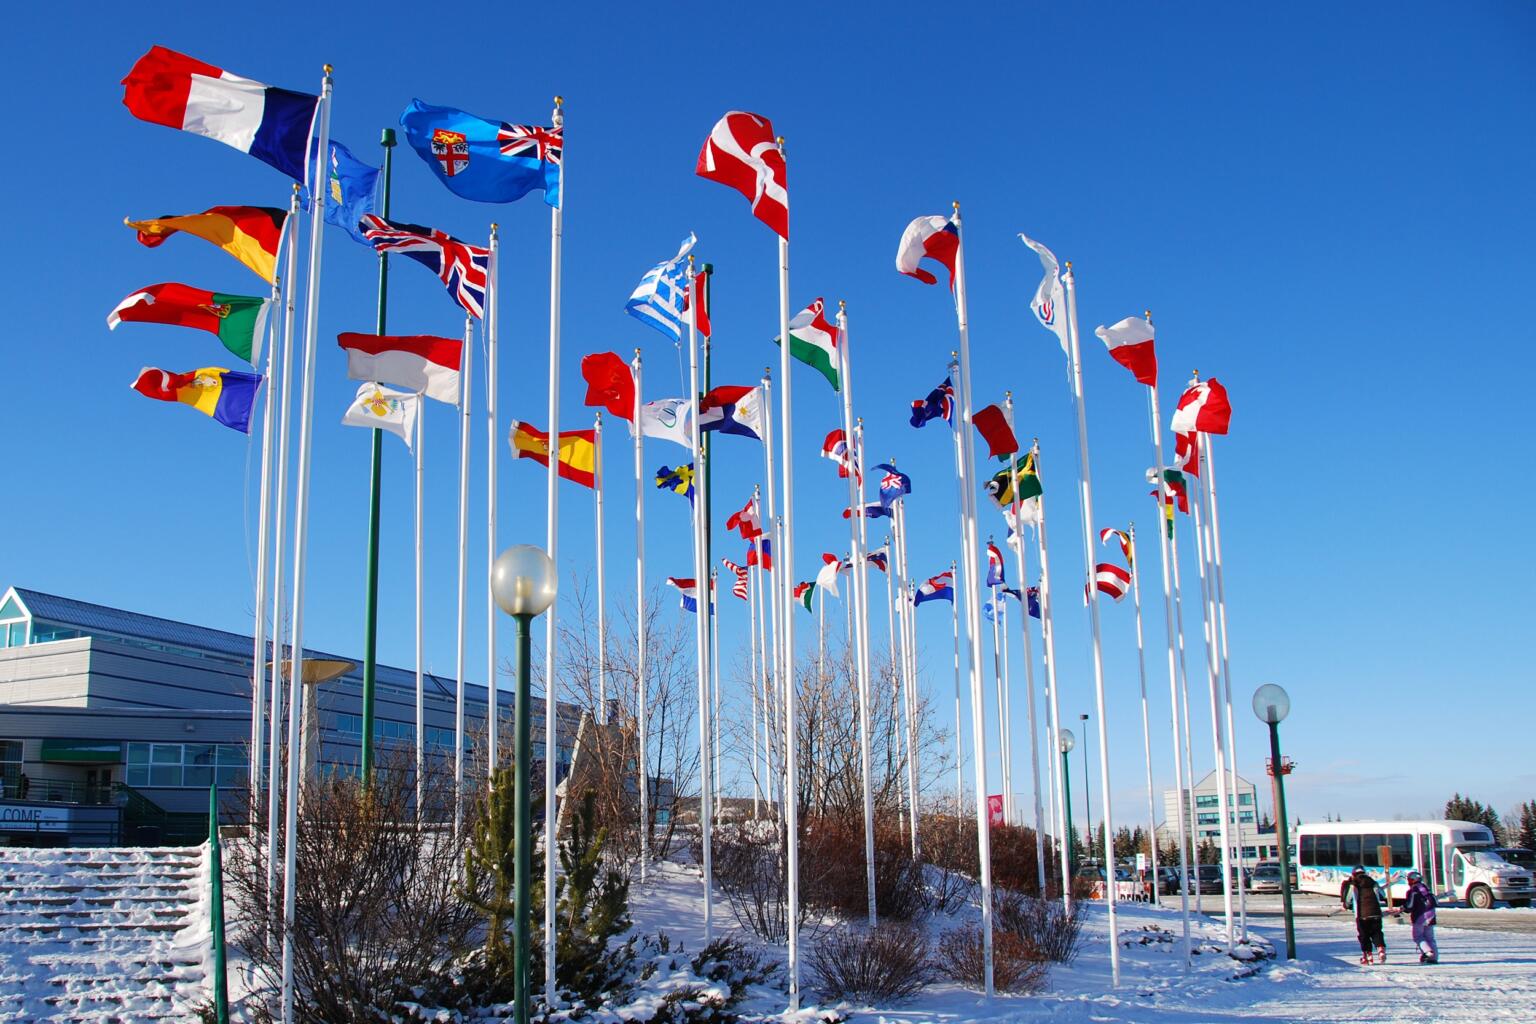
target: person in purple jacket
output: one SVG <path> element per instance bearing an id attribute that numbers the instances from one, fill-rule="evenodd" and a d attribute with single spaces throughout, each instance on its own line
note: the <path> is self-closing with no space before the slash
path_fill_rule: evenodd
<path id="1" fill-rule="evenodd" d="M 1415 870 L 1407 874 L 1408 887 L 1399 913 L 1408 913 L 1412 926 L 1412 936 L 1420 951 L 1420 964 L 1433 964 L 1438 962 L 1438 950 L 1434 934 L 1436 901 L 1432 891 L 1424 884 L 1421 874 Z"/>

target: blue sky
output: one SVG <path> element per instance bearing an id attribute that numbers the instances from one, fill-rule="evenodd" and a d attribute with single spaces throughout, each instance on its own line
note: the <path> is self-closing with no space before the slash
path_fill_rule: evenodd
<path id="1" fill-rule="evenodd" d="M 588 426 L 577 362 L 588 351 L 645 349 L 647 398 L 680 394 L 671 345 L 621 311 L 635 280 L 691 229 L 716 269 L 717 382 L 752 382 L 776 356 L 775 242 L 736 194 L 692 175 L 700 141 L 725 109 L 761 111 L 788 137 L 793 218 L 792 305 L 846 298 L 854 336 L 856 397 L 873 456 L 895 455 L 917 484 L 909 505 L 915 574 L 938 573 L 958 551 L 948 436 L 906 426 L 906 406 L 940 380 L 956 333 L 946 294 L 895 274 L 894 247 L 907 220 L 964 202 L 977 405 L 1014 391 L 1021 433 L 1041 437 L 1058 592 L 1069 596 L 1083 560 L 1073 487 L 1076 431 L 1058 348 L 1027 312 L 1039 265 L 1014 236 L 1024 230 L 1076 265 L 1099 526 L 1142 523 L 1157 783 L 1171 784 L 1160 604 L 1144 471 L 1149 462 L 1143 389 L 1105 355 L 1091 329 L 1151 307 L 1158 326 L 1165 410 L 1191 367 L 1224 380 L 1237 411 L 1219 460 L 1241 769 L 1261 783 L 1264 734 L 1246 707 L 1253 687 L 1274 680 L 1291 690 L 1292 809 L 1303 818 L 1430 813 L 1456 789 L 1506 807 L 1532 797 L 1529 551 L 1531 322 L 1534 142 L 1524 126 L 1536 95 L 1536 13 L 1520 5 L 1274 8 L 992 5 L 886 8 L 877 19 L 827 4 L 679 12 L 484 7 L 428 18 L 420 5 L 380 4 L 353 13 L 269 3 L 262 16 L 204 5 L 162 4 L 67 15 L 35 6 L 11 15 L 18 47 L 0 74 L 10 95 L 47 95 L 47 110 L 18 118 L 3 176 L 14 206 L 36 210 L 9 262 L 11 343 L 0 390 L 11 440 L 0 580 L 235 630 L 249 629 L 257 448 L 209 420 L 140 399 L 125 387 L 144 364 L 183 370 L 218 360 L 216 342 L 197 333 L 135 324 L 109 335 L 102 318 L 130 290 L 169 279 L 236 293 L 262 287 L 246 270 L 193 239 L 143 250 L 120 220 L 228 203 L 281 205 L 289 185 L 272 169 L 215 143 L 134 120 L 120 104 L 119 79 L 156 42 L 269 83 L 313 91 L 323 61 L 336 65 L 335 135 L 363 158 L 412 96 L 512 122 L 544 122 L 554 92 L 568 98 L 562 416 L 565 428 Z M 307 641 L 337 651 L 361 646 L 368 435 L 337 425 L 352 390 L 334 334 L 373 328 L 375 264 L 367 251 L 333 230 L 326 235 Z M 547 367 L 548 211 L 536 198 L 498 208 L 453 198 L 403 146 L 395 175 L 395 214 L 473 239 L 503 224 L 501 415 L 544 424 Z M 795 379 L 800 576 L 847 541 L 839 482 L 816 450 L 839 416 L 834 394 L 804 366 Z M 457 427 L 450 409 L 428 410 L 429 668 L 452 672 Z M 1116 817 L 1134 824 L 1145 805 L 1130 603 L 1103 610 Z M 411 496 L 408 455 L 387 438 L 382 659 L 412 664 Z M 502 542 L 543 541 L 545 473 L 498 444 Z M 407 264 L 392 275 L 391 330 L 456 335 L 463 322 L 432 276 Z M 1092 709 L 1086 612 L 1059 599 L 1058 646 L 1066 718 Z M 651 582 L 691 572 L 683 503 L 652 491 L 647 504 Z M 633 587 L 628 444 L 611 451 L 609 545 L 613 592 Z M 589 571 L 590 496 L 562 488 L 561 571 Z M 759 446 L 734 437 L 714 493 L 722 520 L 761 476 Z M 925 679 L 945 720 L 950 688 L 947 615 L 922 609 Z M 471 666 L 483 676 L 483 615 L 470 627 Z M 721 639 L 733 642 L 746 617 L 728 597 Z M 654 441 L 647 464 L 674 463 L 680 450 Z M 484 506 L 483 469 L 471 489 L 475 520 Z M 1209 728 L 1194 733 L 1209 766 Z"/>

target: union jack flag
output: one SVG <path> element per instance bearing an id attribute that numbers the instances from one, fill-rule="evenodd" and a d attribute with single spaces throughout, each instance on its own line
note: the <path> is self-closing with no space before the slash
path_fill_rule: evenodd
<path id="1" fill-rule="evenodd" d="M 739 598 L 744 600 L 748 600 L 748 567 L 738 564 L 726 558 L 722 558 L 722 564 L 729 570 L 735 574 L 735 581 L 732 588 L 732 593 Z"/>
<path id="2" fill-rule="evenodd" d="M 562 162 L 563 130 L 560 126 L 549 127 L 526 125 L 513 125 L 502 123 L 497 134 L 497 140 L 502 155 L 529 158 L 559 166 Z"/>
<path id="3" fill-rule="evenodd" d="M 447 287 L 450 294 L 467 312 L 482 320 L 488 279 L 489 249 L 466 244 L 439 230 L 414 224 L 391 222 L 372 214 L 363 216 L 360 224 L 365 238 L 381 253 L 397 253 L 415 260 L 435 272 Z"/>

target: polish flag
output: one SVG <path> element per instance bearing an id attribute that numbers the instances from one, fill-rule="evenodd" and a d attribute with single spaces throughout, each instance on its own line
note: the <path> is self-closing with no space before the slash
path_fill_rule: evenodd
<path id="1" fill-rule="evenodd" d="M 1112 358 L 1131 371 L 1138 381 L 1150 387 L 1156 387 L 1157 371 L 1153 325 L 1144 318 L 1128 317 L 1110 327 L 1100 326 L 1094 332 L 1106 345 Z"/>

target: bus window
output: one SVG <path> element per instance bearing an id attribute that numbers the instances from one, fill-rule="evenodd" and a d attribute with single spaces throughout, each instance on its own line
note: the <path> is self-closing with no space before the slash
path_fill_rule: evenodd
<path id="1" fill-rule="evenodd" d="M 1337 836 L 1331 835 L 1317 835 L 1316 843 L 1315 865 L 1319 867 L 1337 867 L 1339 863 L 1337 857 Z"/>
<path id="2" fill-rule="evenodd" d="M 1300 848 L 1299 861 L 1301 866 L 1315 866 L 1315 837 L 1311 835 L 1305 835 L 1300 838 Z"/>
<path id="3" fill-rule="evenodd" d="M 1362 837 L 1363 856 L 1367 864 L 1371 866 L 1379 866 L 1379 847 L 1387 844 L 1387 836 L 1379 833 L 1367 834 Z"/>
<path id="4" fill-rule="evenodd" d="M 1431 868 L 1430 837 L 1428 833 L 1420 833 L 1418 839 L 1418 857 L 1414 866 L 1423 873 L 1426 877 L 1431 879 L 1430 885 L 1433 885 L 1433 873 Z"/>
<path id="5" fill-rule="evenodd" d="M 1392 834 L 1387 838 L 1391 848 L 1392 864 L 1396 867 L 1402 867 L 1411 866 L 1413 862 L 1413 836 L 1408 834 Z"/>
<path id="6" fill-rule="evenodd" d="M 1431 861 L 1433 868 L 1434 887 L 1436 891 L 1442 891 L 1445 887 L 1443 837 L 1439 834 L 1434 834 L 1433 839 L 1433 855 Z"/>
<path id="7" fill-rule="evenodd" d="M 1351 835 L 1342 835 L 1338 836 L 1338 858 L 1341 865 L 1352 866 L 1366 863 L 1373 855 L 1368 853 L 1367 858 L 1363 860 L 1361 850 L 1361 836 L 1357 834 Z"/>

